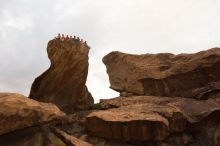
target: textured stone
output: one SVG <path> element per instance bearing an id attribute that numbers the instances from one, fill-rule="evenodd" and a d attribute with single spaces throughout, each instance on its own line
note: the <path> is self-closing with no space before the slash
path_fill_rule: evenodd
<path id="1" fill-rule="evenodd" d="M 220 115 L 220 99 L 210 99 L 206 101 L 200 101 L 192 99 L 173 97 L 162 97 L 139 96 L 133 97 L 121 97 L 113 99 L 107 100 L 102 100 L 101 106 L 105 107 L 106 109 L 109 107 L 115 107 L 115 108 L 102 111 L 97 111 L 90 113 L 87 117 L 86 121 L 86 125 L 87 129 L 90 134 L 110 139 L 118 139 L 128 141 L 159 141 L 166 140 L 170 135 L 187 131 L 190 132 L 200 131 L 205 126 L 207 121 L 212 121 L 213 125 L 220 123 L 220 118 L 218 118 Z"/>
<path id="2" fill-rule="evenodd" d="M 44 146 L 44 138 L 39 127 L 29 127 L 31 128 L 27 128 L 20 130 L 3 135 L 0 136 L 0 145 L 3 146 Z"/>
<path id="3" fill-rule="evenodd" d="M 197 98 L 202 97 L 198 94 L 209 92 L 212 91 L 212 82 L 220 82 L 220 48 L 214 48 L 209 50 L 193 54 L 183 54 L 175 55 L 166 53 L 156 54 L 134 55 L 118 52 L 113 52 L 107 55 L 103 58 L 103 62 L 105 63 L 109 77 L 111 88 L 121 93 L 121 95 L 143 95 L 166 96 L 177 96 L 184 97 Z"/>
<path id="4" fill-rule="evenodd" d="M 51 62 L 50 68 L 40 76 L 36 78 L 32 86 L 31 91 L 29 97 L 39 101 L 46 102 L 51 102 L 55 104 L 63 111 L 67 113 L 72 113 L 77 110 L 81 110 L 88 109 L 94 103 L 93 98 L 89 92 L 85 84 L 86 82 L 88 70 L 88 59 L 89 47 L 85 44 L 81 42 L 72 43 L 70 40 L 69 42 L 65 41 L 63 42 L 59 40 L 53 40 L 48 43 L 47 51 L 49 58 Z"/>
<path id="5" fill-rule="evenodd" d="M 55 127 L 51 127 L 51 129 L 57 137 L 59 137 L 66 145 L 67 146 L 92 146 L 92 145 L 75 137 L 70 135 L 59 129 Z"/>
<path id="6" fill-rule="evenodd" d="M 53 120 L 59 119 L 65 115 L 64 113 L 59 110 L 56 106 L 50 103 L 41 103 L 28 98 L 24 96 L 19 94 L 1 93 L 0 94 L 0 135 L 7 133 L 12 132 L 16 130 L 34 126 L 43 124 L 49 122 Z"/>

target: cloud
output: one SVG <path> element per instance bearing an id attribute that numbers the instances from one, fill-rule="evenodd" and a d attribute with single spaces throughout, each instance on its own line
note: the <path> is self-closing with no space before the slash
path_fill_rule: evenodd
<path id="1" fill-rule="evenodd" d="M 74 0 L 41 0 L 35 1 L 21 0 L 17 1 L 13 0 L 1 0 L 0 6 L 0 91 L 19 92 L 28 95 L 32 83 L 34 79 L 48 68 L 50 64 L 46 52 L 46 47 L 48 40 L 52 39 L 58 32 L 68 34 L 76 35 L 86 39 L 91 47 L 89 74 L 87 84 L 89 89 L 97 101 L 101 98 L 111 98 L 119 94 L 109 89 L 109 85 L 108 78 L 105 67 L 101 60 L 103 56 L 112 51 L 117 50 L 129 53 L 141 54 L 146 53 L 171 52 L 172 53 L 188 53 L 195 52 L 220 45 L 220 17 L 220 13 L 219 9 L 220 1 L 216 0 L 165 0 L 110 0 L 84 0 L 80 1 Z"/>

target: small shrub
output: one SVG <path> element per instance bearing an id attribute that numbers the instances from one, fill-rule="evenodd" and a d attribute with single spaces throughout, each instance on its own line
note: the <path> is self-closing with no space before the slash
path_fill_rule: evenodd
<path id="1" fill-rule="evenodd" d="M 100 103 L 97 103 L 93 105 L 92 108 L 92 109 L 97 110 L 101 110 L 102 108 L 102 107 Z"/>

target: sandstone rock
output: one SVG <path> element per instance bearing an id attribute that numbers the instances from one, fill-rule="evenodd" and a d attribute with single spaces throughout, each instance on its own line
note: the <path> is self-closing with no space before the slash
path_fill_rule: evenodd
<path id="1" fill-rule="evenodd" d="M 209 88 L 205 88 L 208 90 L 204 90 L 202 93 L 202 91 L 198 94 L 197 98 L 200 99 L 207 100 L 205 99 L 215 98 L 219 98 L 220 96 L 220 82 L 213 82 L 209 84 L 208 87 Z"/>
<path id="2" fill-rule="evenodd" d="M 171 144 L 169 145 L 179 146 L 183 146 L 188 145 L 193 142 L 193 140 L 192 136 L 186 133 L 178 133 L 180 134 L 173 135 L 170 137 L 169 138 L 167 141 L 167 143 Z"/>
<path id="3" fill-rule="evenodd" d="M 159 141 L 166 140 L 170 136 L 176 133 L 186 132 L 200 132 L 204 126 L 205 128 L 211 120 L 212 125 L 216 125 L 220 123 L 220 99 L 210 99 L 206 101 L 200 101 L 192 99 L 173 97 L 163 97 L 138 96 L 129 98 L 125 97 L 121 97 L 102 102 L 106 102 L 101 104 L 102 106 L 105 105 L 105 107 L 116 107 L 116 108 L 100 111 L 93 112 L 87 116 L 86 124 L 87 130 L 90 134 L 110 139 L 118 139 L 128 141 Z"/>
<path id="4" fill-rule="evenodd" d="M 44 140 L 43 136 L 39 127 L 30 127 L 32 128 L 28 128 L 20 130 L 3 135 L 0 136 L 0 145 L 3 146 L 43 146 L 44 144 Z"/>
<path id="5" fill-rule="evenodd" d="M 201 133 L 195 137 L 197 138 L 188 146 L 219 146 L 220 144 L 220 126 L 219 124 L 214 126 L 208 127 L 202 127 L 206 129 L 206 130 Z"/>
<path id="6" fill-rule="evenodd" d="M 37 126 L 31 127 L 16 131 L 6 134 L 0 136 L 0 145 L 3 146 L 66 146 L 62 141 L 51 132 L 47 124 L 42 126 Z"/>
<path id="7" fill-rule="evenodd" d="M 122 93 L 125 92 L 129 93 L 133 93 L 133 95 L 143 95 L 166 96 L 175 96 L 195 98 L 201 93 L 211 90 L 209 84 L 220 81 L 220 48 L 214 48 L 209 50 L 193 54 L 183 54 L 175 55 L 166 53 L 160 54 L 155 54 L 135 55 L 127 54 L 119 52 L 113 52 L 105 56 L 103 60 L 107 68 L 107 73 L 108 73 L 111 86 L 110 87 L 115 90 Z"/>
<path id="8" fill-rule="evenodd" d="M 92 145 L 75 137 L 68 134 L 63 131 L 58 129 L 59 128 L 53 127 L 51 127 L 51 128 L 55 135 L 61 139 L 67 146 L 92 146 Z"/>
<path id="9" fill-rule="evenodd" d="M 28 98 L 22 95 L 18 94 L 4 93 L 0 93 L 0 135 L 8 133 L 16 130 L 25 128 L 42 124 L 49 122 L 53 120 L 59 119 L 66 114 L 62 113 L 56 106 L 50 103 L 41 103 Z"/>
<path id="10" fill-rule="evenodd" d="M 93 98 L 85 85 L 87 77 L 88 69 L 88 59 L 89 47 L 81 42 L 71 43 L 73 42 L 63 42 L 59 40 L 53 40 L 48 43 L 47 51 L 51 64 L 50 68 L 40 76 L 36 78 L 32 86 L 31 91 L 29 97 L 39 101 L 46 102 L 51 102 L 55 104 L 63 111 L 67 113 L 72 113 L 77 110 L 88 109 L 94 103 Z"/>
<path id="11" fill-rule="evenodd" d="M 88 134 L 85 130 L 85 123 L 86 119 L 85 119 L 88 114 L 92 112 L 93 111 L 78 111 L 72 115 L 68 115 L 66 116 L 70 119 L 64 119 L 64 122 L 63 120 L 61 125 L 61 123 L 57 123 L 51 124 L 50 125 L 59 129 L 63 131 L 69 135 L 81 140 L 95 146 L 138 146 L 135 144 L 129 144 L 125 142 L 116 140 L 108 140 L 101 137 L 100 137 L 89 135 Z M 145 146 L 144 144 L 143 146 Z"/>

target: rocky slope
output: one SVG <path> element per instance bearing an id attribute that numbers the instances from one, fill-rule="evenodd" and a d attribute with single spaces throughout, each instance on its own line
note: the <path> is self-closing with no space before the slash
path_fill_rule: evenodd
<path id="1" fill-rule="evenodd" d="M 183 54 L 175 55 L 166 53 L 160 54 L 155 54 L 135 55 L 127 54 L 119 52 L 113 52 L 107 55 L 103 58 L 103 62 L 105 63 L 109 77 L 111 88 L 121 93 L 122 96 L 141 95 L 169 96 L 175 96 L 195 98 L 202 98 L 202 94 L 214 92 L 219 91 L 219 89 L 212 86 L 213 82 L 220 82 L 220 48 L 214 48 L 209 50 L 193 54 Z"/>
<path id="2" fill-rule="evenodd" d="M 51 102 L 55 104 L 63 111 L 67 113 L 72 113 L 77 110 L 83 110 L 87 109 L 92 105 L 94 101 L 92 96 L 85 85 L 87 77 L 88 69 L 88 58 L 89 48 L 85 43 L 79 42 L 72 43 L 72 41 L 66 41 L 62 42 L 61 40 L 53 40 L 48 43 L 47 51 L 51 64 L 50 68 L 40 76 L 36 78 L 32 86 L 31 91 L 29 97 L 36 100 L 44 102 Z"/>

